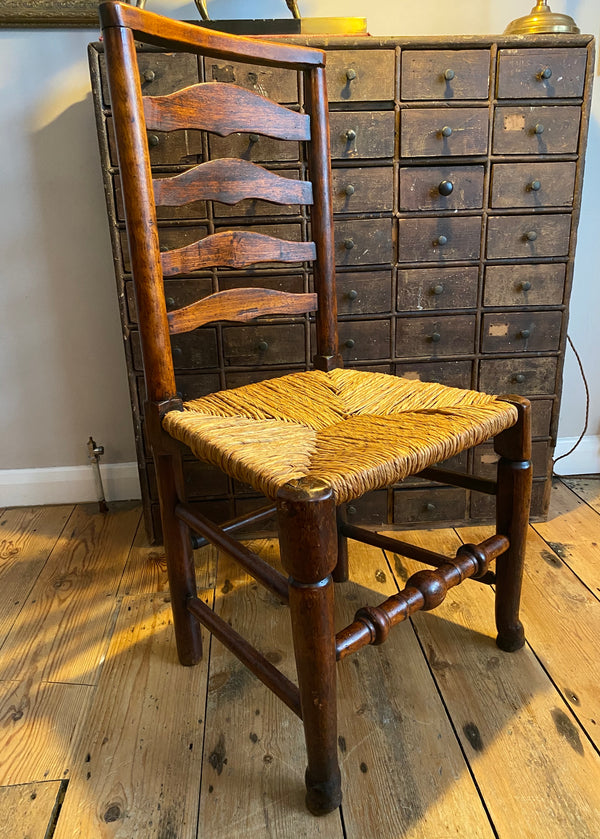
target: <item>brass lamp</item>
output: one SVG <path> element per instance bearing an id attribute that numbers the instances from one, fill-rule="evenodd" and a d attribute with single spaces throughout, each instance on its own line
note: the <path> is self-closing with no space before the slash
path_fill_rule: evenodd
<path id="1" fill-rule="evenodd" d="M 539 0 L 530 14 L 513 20 L 506 28 L 505 34 L 541 34 L 564 33 L 577 34 L 581 32 L 570 15 L 558 13 L 553 13 L 545 0 Z"/>

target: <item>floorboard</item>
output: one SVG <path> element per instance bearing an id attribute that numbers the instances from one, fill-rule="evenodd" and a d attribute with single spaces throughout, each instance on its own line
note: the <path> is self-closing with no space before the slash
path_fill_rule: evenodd
<path id="1" fill-rule="evenodd" d="M 0 788 L 0 839 L 44 839 L 48 834 L 58 803 L 62 784 L 58 781 L 50 782 L 25 784 Z"/>

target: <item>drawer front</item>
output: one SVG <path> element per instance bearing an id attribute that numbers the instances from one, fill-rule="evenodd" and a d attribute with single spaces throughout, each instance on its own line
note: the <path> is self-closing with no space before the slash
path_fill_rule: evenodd
<path id="1" fill-rule="evenodd" d="M 387 312 L 391 310 L 391 271 L 373 272 L 365 272 L 337 273 L 336 279 L 338 314 L 345 315 Z"/>
<path id="2" fill-rule="evenodd" d="M 580 110 L 577 106 L 532 106 L 498 107 L 494 114 L 493 150 L 494 154 L 520 154 L 542 155 L 575 153 L 579 144 Z"/>
<path id="3" fill-rule="evenodd" d="M 231 83 L 252 91 L 269 99 L 282 103 L 297 104 L 299 100 L 298 91 L 298 74 L 294 71 L 258 65 L 253 65 L 204 57 L 206 82 L 214 81 Z"/>
<path id="4" fill-rule="evenodd" d="M 478 209 L 483 206 L 483 190 L 484 170 L 483 166 L 458 166 L 454 167 L 405 167 L 400 169 L 399 183 L 400 211 Z"/>
<path id="5" fill-rule="evenodd" d="M 362 524 L 380 524 L 387 523 L 387 492 L 383 490 L 368 493 L 360 498 L 353 501 L 345 507 L 349 524 L 359 522 Z"/>
<path id="6" fill-rule="evenodd" d="M 208 235 L 208 228 L 200 225 L 186 227 L 159 227 L 158 232 L 161 251 L 166 251 L 182 247 L 200 240 Z M 131 269 L 131 265 L 126 232 L 121 229 L 120 234 L 121 247 L 124 271 L 129 272 Z"/>
<path id="7" fill-rule="evenodd" d="M 291 374 L 297 372 L 298 368 L 285 369 L 279 368 L 275 370 L 261 369 L 245 371 L 225 371 L 226 384 L 226 388 L 229 389 L 240 387 L 250 384 Z"/>
<path id="8" fill-rule="evenodd" d="M 348 221 L 336 220 L 334 226 L 336 264 L 342 266 L 350 266 L 360 264 L 374 264 L 391 263 L 393 257 L 392 238 L 392 219 L 358 219 Z"/>
<path id="9" fill-rule="evenodd" d="M 211 278 L 203 279 L 169 280 L 164 281 L 165 298 L 167 310 L 171 311 L 191 304 L 211 294 L 213 289 Z M 130 323 L 138 323 L 133 283 L 129 280 L 126 284 L 126 296 Z"/>
<path id="10" fill-rule="evenodd" d="M 484 108 L 426 108 L 422 109 L 404 109 L 401 114 L 400 123 L 400 157 L 407 157 L 469 155 L 482 155 L 486 153 L 488 145 L 488 110 Z"/>
<path id="11" fill-rule="evenodd" d="M 473 308 L 477 306 L 478 268 L 474 267 L 445 268 L 399 269 L 397 275 L 397 311 L 415 311 L 440 309 Z"/>
<path id="12" fill-rule="evenodd" d="M 490 51 L 486 50 L 403 50 L 402 55 L 401 88 L 403 100 L 438 100 L 487 99 L 489 89 Z"/>
<path id="13" fill-rule="evenodd" d="M 521 395 L 551 395 L 555 392 L 557 365 L 557 359 L 553 357 L 530 358 L 524 357 L 506 359 L 484 360 L 480 361 L 479 387 L 482 391 L 493 394 L 504 394 L 515 393 Z"/>
<path id="14" fill-rule="evenodd" d="M 474 350 L 476 317 L 469 315 L 449 315 L 447 316 L 430 316 L 414 318 L 406 318 L 397 321 L 396 336 L 396 357 L 439 357 L 472 353 Z"/>
<path id="15" fill-rule="evenodd" d="M 567 214 L 545 215 L 513 216 L 491 216 L 488 221 L 487 242 L 487 257 L 491 259 L 514 258 L 531 258 L 553 256 L 564 256 L 569 253 L 571 216 Z"/>
<path id="16" fill-rule="evenodd" d="M 181 206 L 156 206 L 157 220 L 171 220 L 175 219 L 186 220 L 205 220 L 207 217 L 207 202 L 200 200 Z M 115 203 L 117 218 L 124 222 L 124 207 L 121 187 L 118 175 L 114 175 L 113 180 L 115 196 Z M 154 173 L 154 177 L 159 178 L 167 176 L 159 173 Z"/>
<path id="17" fill-rule="evenodd" d="M 474 260 L 479 258 L 481 243 L 481 217 L 453 218 L 449 217 L 437 218 L 408 218 L 399 220 L 398 243 L 398 262 L 441 262 L 451 260 Z"/>
<path id="18" fill-rule="evenodd" d="M 532 438 L 541 437 L 548 437 L 550 434 L 550 427 L 553 407 L 554 403 L 552 399 L 534 399 L 531 403 L 532 427 Z"/>
<path id="19" fill-rule="evenodd" d="M 470 512 L 473 519 L 483 519 L 494 520 L 495 512 L 495 498 L 492 496 L 473 492 L 471 496 Z M 540 516 L 545 516 L 547 512 L 544 508 L 544 498 L 546 483 L 544 480 L 537 480 L 533 482 L 531 500 L 531 516 L 533 520 L 539 520 Z"/>
<path id="20" fill-rule="evenodd" d="M 340 351 L 345 362 L 390 358 L 390 322 L 386 320 L 374 320 L 372 321 L 359 321 L 353 322 L 343 321 L 338 324 Z"/>
<path id="21" fill-rule="evenodd" d="M 500 265 L 485 267 L 484 306 L 514 306 L 559 305 L 563 303 L 566 264 L 546 264 Z"/>
<path id="22" fill-rule="evenodd" d="M 470 389 L 472 385 L 472 361 L 459 361 L 429 362 L 421 362 L 417 363 L 408 361 L 395 364 L 395 375 L 412 380 L 427 382 L 437 382 L 446 386 Z"/>
<path id="23" fill-rule="evenodd" d="M 280 140 L 256 134 L 235 133 L 224 137 L 220 137 L 214 134 L 210 134 L 209 141 L 210 158 L 214 159 L 232 157 L 258 163 L 263 163 L 283 161 L 299 161 L 299 144 L 295 142 Z"/>
<path id="24" fill-rule="evenodd" d="M 195 84 L 199 81 L 198 60 L 191 54 L 156 53 L 138 53 L 137 59 L 143 95 L 165 95 L 185 87 Z M 101 77 L 101 82 L 104 104 L 110 106 L 109 89 L 106 68 L 105 57 L 103 53 L 99 57 Z"/>
<path id="25" fill-rule="evenodd" d="M 213 212 L 216 219 L 234 217 L 253 219 L 258 216 L 277 216 L 281 215 L 292 216 L 299 216 L 303 213 L 301 205 L 285 204 L 280 204 L 258 199 L 245 199 L 233 205 L 229 205 L 213 200 Z M 276 175 L 298 181 L 300 174 L 297 169 L 277 169 Z"/>
<path id="26" fill-rule="evenodd" d="M 248 275 L 236 272 L 220 273 L 218 281 L 219 291 L 243 287 L 249 287 L 266 288 L 291 293 L 304 293 L 304 279 L 302 274 L 284 274 L 268 273 L 263 271 L 259 268 L 255 274 Z"/>
<path id="27" fill-rule="evenodd" d="M 489 353 L 548 351 L 558 350 L 562 321 L 562 314 L 559 310 L 554 312 L 520 312 L 485 314 L 483 318 L 482 337 L 482 352 Z"/>
<path id="28" fill-rule="evenodd" d="M 475 448 L 474 453 L 473 470 L 475 475 L 494 479 L 496 476 L 499 457 L 494 450 L 493 443 L 486 443 Z M 533 477 L 543 477 L 546 475 L 549 450 L 549 444 L 545 441 L 537 441 L 532 444 L 532 455 Z"/>
<path id="29" fill-rule="evenodd" d="M 220 382 L 218 373 L 204 374 L 195 373 L 191 374 L 182 373 L 177 375 L 176 380 L 177 391 L 181 394 L 182 400 L 187 401 L 199 398 L 208 394 L 216 392 L 220 389 Z"/>
<path id="30" fill-rule="evenodd" d="M 190 499 L 226 495 L 228 491 L 228 480 L 226 474 L 215 467 L 200 461 L 183 461 L 183 474 L 186 497 Z M 151 461 L 148 466 L 148 480 L 151 500 L 158 500 L 158 491 L 154 466 Z"/>
<path id="31" fill-rule="evenodd" d="M 204 327 L 191 332 L 172 336 L 171 341 L 173 362 L 175 370 L 198 369 L 216 367 L 218 362 L 216 329 L 212 327 Z M 143 370 L 140 339 L 139 332 L 130 332 L 131 345 L 134 369 L 139 371 Z"/>
<path id="32" fill-rule="evenodd" d="M 327 54 L 326 73 L 329 102 L 385 101 L 394 99 L 395 55 L 394 50 L 329 50 Z"/>
<path id="33" fill-rule="evenodd" d="M 573 202 L 576 162 L 536 162 L 534 163 L 516 163 L 496 164 L 492 166 L 492 189 L 491 204 L 492 208 L 529 207 L 571 207 Z"/>
<path id="34" fill-rule="evenodd" d="M 587 55 L 585 48 L 555 49 L 499 49 L 497 93 L 498 98 L 558 98 L 581 97 L 583 92 Z"/>
<path id="35" fill-rule="evenodd" d="M 330 132 L 331 154 L 332 159 L 370 159 L 392 158 L 394 153 L 395 112 L 391 111 L 384 111 L 348 112 L 330 112 Z"/>
<path id="36" fill-rule="evenodd" d="M 393 207 L 393 167 L 370 167 L 368 168 L 333 168 L 332 173 L 332 185 L 333 207 L 334 213 L 371 212 L 391 211 Z"/>
<path id="37" fill-rule="evenodd" d="M 438 487 L 425 489 L 408 489 L 400 491 L 394 491 L 394 523 L 426 523 L 444 521 L 460 521 L 466 517 L 466 491 L 459 488 Z"/>
<path id="38" fill-rule="evenodd" d="M 258 366 L 280 364 L 300 363 L 305 361 L 305 330 L 303 324 L 270 325 L 259 322 L 255 326 L 243 327 L 223 327 L 223 352 L 225 364 L 232 366 Z"/>
<path id="39" fill-rule="evenodd" d="M 147 139 L 150 162 L 152 167 L 167 165 L 192 165 L 202 162 L 203 156 L 202 131 L 181 129 L 170 132 L 154 131 L 147 131 Z M 109 152 L 111 162 L 114 166 L 118 166 L 118 159 L 112 118 L 108 116 L 106 121 Z"/>

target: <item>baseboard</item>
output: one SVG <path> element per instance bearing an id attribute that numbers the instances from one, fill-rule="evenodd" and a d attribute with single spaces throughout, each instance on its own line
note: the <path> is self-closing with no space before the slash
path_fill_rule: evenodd
<path id="1" fill-rule="evenodd" d="M 0 470 L 0 507 L 71 503 L 84 503 L 98 500 L 92 465 L 84 466 L 20 469 Z M 101 472 L 106 501 L 137 499 L 141 497 L 137 462 L 101 464 Z"/>
<path id="2" fill-rule="evenodd" d="M 555 470 L 556 474 L 561 475 L 600 474 L 600 435 L 586 435 L 579 444 L 574 452 L 556 463 Z M 578 438 L 558 438 L 554 456 L 555 459 L 567 452 L 576 444 Z"/>

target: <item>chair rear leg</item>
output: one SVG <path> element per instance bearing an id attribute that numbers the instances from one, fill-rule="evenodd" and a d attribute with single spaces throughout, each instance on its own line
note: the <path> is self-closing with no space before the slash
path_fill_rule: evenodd
<path id="1" fill-rule="evenodd" d="M 347 537 L 342 534 L 339 530 L 340 524 L 347 522 L 347 517 L 346 504 L 338 506 L 336 515 L 338 529 L 337 540 L 337 561 L 332 575 L 334 582 L 346 582 L 349 578 L 348 542 Z"/>
<path id="2" fill-rule="evenodd" d="M 337 541 L 335 504 L 330 490 L 308 481 L 301 481 L 295 486 L 287 485 L 280 490 L 277 501 L 282 563 L 289 576 L 289 603 L 308 762 L 306 773 L 307 807 L 315 815 L 325 815 L 341 804 L 341 780 L 337 757 L 336 657 L 335 644 L 333 582 L 331 576 L 337 560 Z"/>
<path id="3" fill-rule="evenodd" d="M 509 538 L 510 548 L 497 560 L 496 577 L 496 625 L 498 633 L 496 643 L 500 649 L 510 652 L 520 649 L 525 641 L 523 625 L 519 619 L 519 609 L 532 485 L 530 405 L 527 399 L 514 396 L 507 399 L 517 407 L 519 417 L 516 425 L 498 435 L 494 441 L 495 451 L 501 456 L 498 465 L 496 512 L 496 532 Z"/>
<path id="4" fill-rule="evenodd" d="M 199 622 L 187 611 L 187 599 L 197 595 L 194 559 L 189 528 L 174 515 L 175 505 L 182 499 L 183 480 L 181 458 L 178 454 L 168 453 L 155 453 L 154 457 L 160 502 L 162 524 L 171 602 L 178 655 L 181 664 L 188 666 L 197 664 L 202 658 L 201 628 Z"/>

